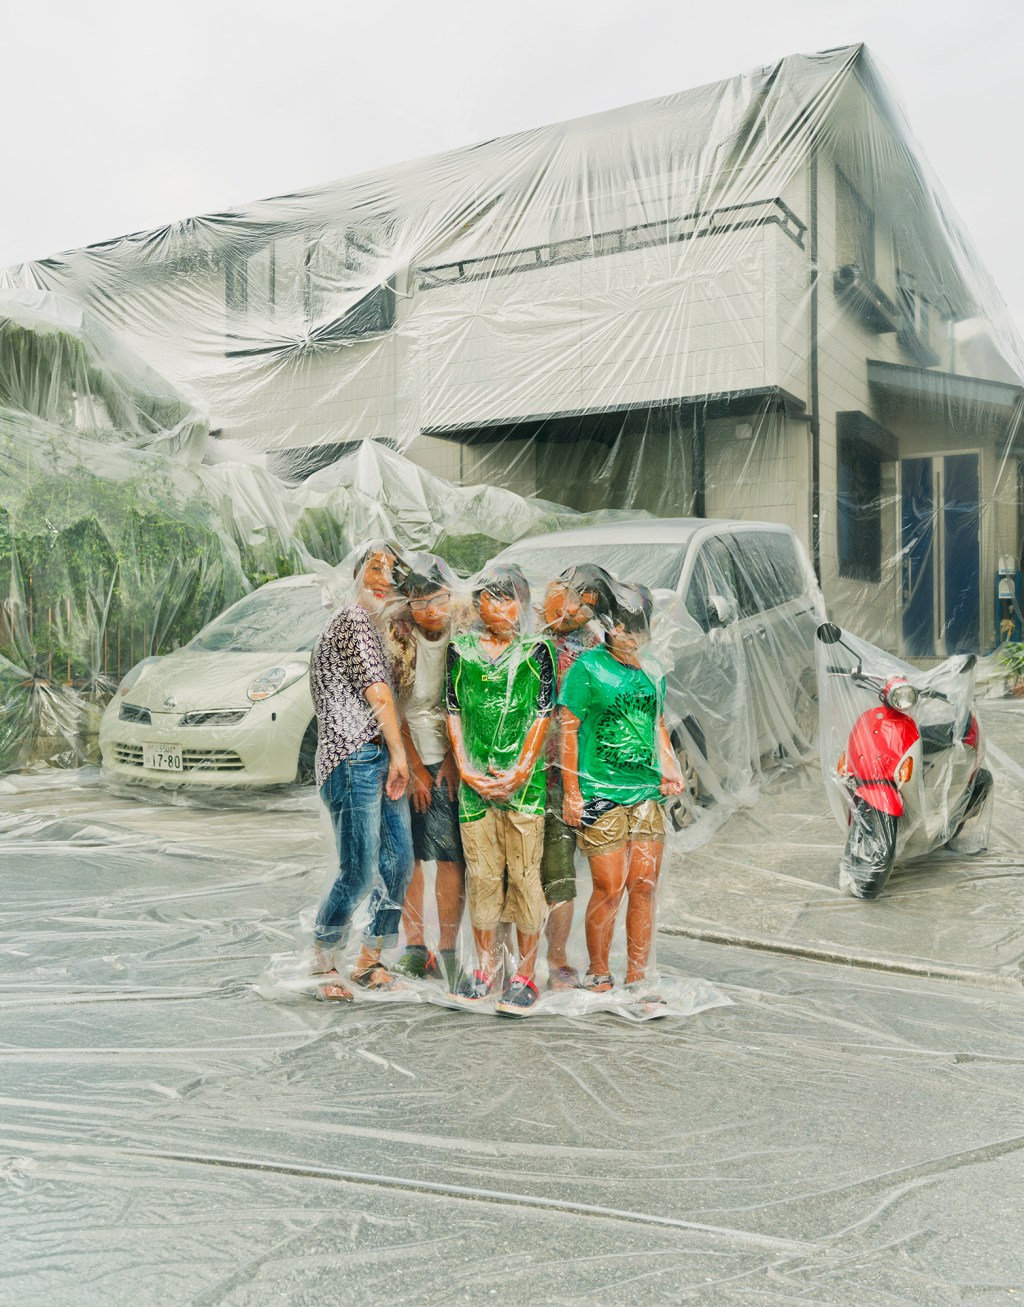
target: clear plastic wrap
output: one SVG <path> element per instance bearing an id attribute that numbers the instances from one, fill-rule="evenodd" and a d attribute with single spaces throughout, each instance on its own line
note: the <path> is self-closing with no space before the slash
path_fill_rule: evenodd
<path id="1" fill-rule="evenodd" d="M 1024 353 L 996 290 L 917 148 L 896 95 L 866 49 L 853 46 L 789 58 L 711 86 L 494 141 L 8 270 L 7 404 L 35 420 L 101 428 L 133 449 L 154 446 L 194 465 L 252 584 L 337 563 L 361 538 L 387 534 L 407 548 L 436 549 L 466 575 L 517 539 L 580 524 L 568 511 L 768 523 L 790 528 L 815 572 L 828 608 L 879 646 L 924 659 L 1021 642 L 1019 401 Z M 780 649 L 777 623 L 742 625 L 765 606 L 765 594 L 743 595 L 743 579 L 765 563 L 708 559 L 706 587 L 724 624 L 740 619 L 701 681 L 706 703 L 672 707 L 704 793 L 753 794 L 767 751 L 804 757 L 813 728 L 813 680 L 806 631 Z M 719 704 L 730 678 L 739 686 L 739 709 L 725 722 Z M 742 737 L 743 694 L 766 719 Z M 769 588 L 787 590 L 786 564 Z M 707 626 L 703 601 L 690 616 Z"/>
<path id="2" fill-rule="evenodd" d="M 956 853 L 977 854 L 986 850 L 991 816 L 993 781 L 985 762 L 985 742 L 974 699 L 976 656 L 958 655 L 923 672 L 827 622 L 818 631 L 822 769 L 829 800 L 848 841 L 839 865 L 839 885 L 858 897 L 874 898 L 882 891 L 895 864 L 945 846 Z"/>
<path id="3" fill-rule="evenodd" d="M 1020 848 L 1024 826 L 1022 548 L 1024 348 L 988 273 L 915 143 L 896 94 L 867 50 L 855 46 L 790 57 L 712 85 L 125 237 L 0 272 L 0 836 L 6 1120 L 0 1194 L 11 1233 L 4 1281 L 25 1296 L 107 1302 L 122 1272 L 140 1301 L 486 1300 L 507 1290 L 525 1301 L 998 1301 L 1024 1285 L 1019 1249 Z M 403 678 L 421 592 L 373 611 L 397 719 L 408 726 L 411 853 L 331 921 L 320 913 L 340 873 L 338 824 L 315 784 L 318 732 L 308 666 L 319 633 L 352 599 L 352 558 L 382 540 L 417 574 L 427 551 L 455 570 L 445 637 L 472 643 L 474 576 L 517 566 L 532 590 L 519 639 L 557 651 L 562 615 L 579 600 L 595 650 L 607 650 L 592 569 L 653 596 L 639 736 L 660 713 L 671 748 L 652 757 L 667 831 L 655 905 L 591 868 L 567 817 L 561 735 L 550 726 L 540 753 L 546 825 L 572 856 L 574 886 L 544 884 L 544 926 L 522 915 L 474 942 L 463 858 L 433 829 L 417 847 L 414 824 L 454 778 L 425 742 L 450 715 Z M 878 776 L 850 769 L 850 737 L 877 702 L 848 675 L 859 659 L 865 674 L 906 678 L 920 702 L 900 711 L 919 736 Z M 488 1014 L 533 950 L 538 1000 L 527 1023 L 465 1018 L 460 997 Z M 881 831 L 897 869 L 874 904 L 838 889 L 836 861 L 854 889 Z M 837 647 L 814 642 L 827 613 L 839 625 L 852 661 L 832 674 Z M 616 907 L 608 952 L 586 934 L 596 883 L 598 918 Z M 848 808 L 863 787 L 870 818 L 845 856 Z M 480 970 L 494 998 L 457 993 Z M 656 842 L 627 822 L 625 849 Z M 591 706 L 576 699 L 580 750 Z M 997 804 L 972 787 L 991 771 Z M 916 817 L 907 787 L 927 782 Z"/>
<path id="4" fill-rule="evenodd" d="M 495 564 L 462 584 L 437 554 L 406 554 L 386 541 L 368 541 L 336 571 L 334 594 L 342 599 L 313 645 L 311 681 L 319 735 L 314 774 L 332 831 L 326 886 L 304 951 L 276 956 L 263 979 L 264 993 L 286 996 L 296 991 L 350 1003 L 354 987 L 387 1000 L 430 1001 L 509 1015 L 614 1011 L 633 1019 L 689 1013 L 714 997 L 707 985 L 670 978 L 661 985 L 653 950 L 658 882 L 667 829 L 664 804 L 686 794 L 687 781 L 664 722 L 665 679 L 650 630 L 654 597 L 590 564 L 565 569 L 534 593 L 516 564 Z"/>

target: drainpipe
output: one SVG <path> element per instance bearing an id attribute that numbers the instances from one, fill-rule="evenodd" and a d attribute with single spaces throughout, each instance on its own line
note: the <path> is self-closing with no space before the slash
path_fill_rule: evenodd
<path id="1" fill-rule="evenodd" d="M 692 431 L 692 476 L 693 482 L 692 505 L 692 516 L 702 518 L 706 516 L 706 442 L 705 409 L 704 403 L 698 403 L 693 406 Z"/>
<path id="2" fill-rule="evenodd" d="M 812 447 L 811 454 L 811 547 L 812 563 L 820 586 L 821 580 L 820 516 L 820 430 L 819 407 L 819 296 L 818 237 L 818 137 L 816 133 L 812 136 L 810 148 L 810 206 L 809 217 L 810 235 L 810 306 L 810 408 L 809 423 Z"/>

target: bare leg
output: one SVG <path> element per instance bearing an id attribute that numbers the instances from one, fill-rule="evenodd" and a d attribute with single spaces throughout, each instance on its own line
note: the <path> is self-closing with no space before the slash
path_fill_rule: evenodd
<path id="1" fill-rule="evenodd" d="M 418 858 L 414 864 L 413 874 L 406 892 L 402 913 L 402 928 L 407 947 L 425 946 L 425 939 L 423 913 L 424 899 L 424 876 L 422 863 Z"/>
<path id="2" fill-rule="evenodd" d="M 487 929 L 481 929 L 474 927 L 473 932 L 478 958 L 479 970 L 489 978 L 493 976 L 495 968 L 495 958 L 496 932 L 495 928 Z"/>
<path id="3" fill-rule="evenodd" d="M 626 984 L 644 979 L 649 958 L 654 927 L 656 889 L 664 847 L 661 842 L 643 841 L 628 845 L 628 857 L 626 885 L 628 896 L 626 920 L 627 967 Z"/>
<path id="4" fill-rule="evenodd" d="M 465 904 L 465 874 L 461 863 L 439 860 L 436 865 L 435 889 L 439 921 L 440 951 L 454 951 Z M 420 871 L 420 915 L 422 920 L 422 871 Z M 411 885 L 406 900 L 407 907 L 412 890 Z"/>
<path id="5" fill-rule="evenodd" d="M 572 926 L 574 911 L 574 900 L 556 904 L 550 908 L 545 929 L 547 948 L 547 962 L 549 971 L 568 967 L 567 945 Z"/>
<path id="6" fill-rule="evenodd" d="M 590 861 L 593 887 L 585 918 L 587 944 L 590 959 L 589 970 L 592 975 L 603 975 L 609 973 L 609 955 L 616 917 L 625 887 L 627 872 L 627 845 L 608 853 L 591 856 Z"/>
<path id="7" fill-rule="evenodd" d="M 528 934 L 517 927 L 517 939 L 519 954 L 517 973 L 522 975 L 532 982 L 535 978 L 535 970 L 536 958 L 540 937 L 539 931 Z"/>

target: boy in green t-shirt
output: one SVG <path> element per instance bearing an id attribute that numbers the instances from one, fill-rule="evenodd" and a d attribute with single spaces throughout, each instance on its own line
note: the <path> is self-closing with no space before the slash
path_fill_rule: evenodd
<path id="1" fill-rule="evenodd" d="M 548 762 L 544 846 L 540 873 L 549 911 L 545 927 L 549 990 L 577 989 L 580 977 L 569 962 L 567 948 L 573 920 L 576 891 L 575 855 L 577 846 L 575 832 L 562 821 L 563 795 L 561 775 L 558 765 L 558 725 L 556 716 L 544 746 Z M 568 670 L 579 656 L 602 643 L 595 618 L 600 618 L 608 611 L 614 584 L 610 575 L 600 566 L 586 563 L 569 567 L 547 586 L 543 605 L 544 631 L 552 643 L 556 665 L 556 687 L 560 687 Z"/>
<path id="2" fill-rule="evenodd" d="M 627 985 L 640 985 L 645 977 L 654 925 L 654 898 L 664 847 L 664 818 L 660 806 L 666 796 L 684 792 L 685 783 L 662 719 L 665 678 L 654 679 L 641 665 L 640 650 L 648 639 L 653 602 L 647 587 L 617 585 L 604 646 L 583 653 L 568 670 L 559 692 L 560 761 L 564 791 L 564 823 L 579 830 L 578 844 L 590 860 L 593 888 L 585 917 L 590 966 L 582 988 L 604 993 L 614 986 L 608 963 L 615 920 L 624 893 L 629 896 L 626 917 Z"/>
<path id="3" fill-rule="evenodd" d="M 459 804 L 469 912 L 478 956 L 479 968 L 459 984 L 454 996 L 470 1005 L 489 997 L 493 986 L 498 925 L 508 919 L 516 926 L 519 957 L 518 969 L 495 1007 L 507 1015 L 525 1015 L 536 1002 L 535 957 L 547 909 L 540 877 L 546 786 L 542 750 L 554 702 L 554 660 L 547 641 L 520 635 L 529 610 L 529 586 L 516 566 L 497 566 L 479 575 L 472 597 L 479 616 L 478 627 L 450 641 L 447 654 L 446 697 L 449 735 L 461 780 Z"/>

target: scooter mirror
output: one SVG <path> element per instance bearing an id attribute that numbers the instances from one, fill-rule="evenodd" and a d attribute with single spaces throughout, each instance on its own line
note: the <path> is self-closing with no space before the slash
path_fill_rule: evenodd
<path id="1" fill-rule="evenodd" d="M 842 633 L 840 628 L 836 624 L 829 622 L 821 624 L 817 629 L 816 634 L 817 639 L 823 643 L 831 645 L 840 641 Z"/>

